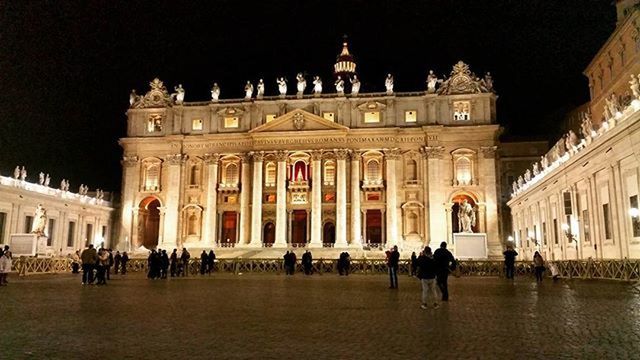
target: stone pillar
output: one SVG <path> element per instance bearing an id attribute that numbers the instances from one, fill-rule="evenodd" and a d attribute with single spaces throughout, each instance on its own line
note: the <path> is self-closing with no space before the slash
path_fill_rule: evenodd
<path id="1" fill-rule="evenodd" d="M 239 240 L 238 242 L 241 246 L 249 244 L 250 220 L 251 219 L 249 203 L 250 197 L 250 189 L 251 181 L 250 162 L 251 158 L 248 154 L 241 156 L 241 176 L 240 209 L 240 223 Z"/>
<path id="2" fill-rule="evenodd" d="M 396 149 L 385 151 L 386 171 L 386 220 L 387 224 L 386 229 L 387 245 L 391 247 L 395 245 L 401 245 L 398 236 L 398 216 L 397 195 L 396 172 L 396 161 L 400 156 L 400 152 Z"/>
<path id="3" fill-rule="evenodd" d="M 441 218 L 446 215 L 444 203 L 449 201 L 444 199 L 445 190 L 443 185 L 444 181 L 440 173 L 440 166 L 444 153 L 444 147 L 440 146 L 427 146 L 422 149 L 423 154 L 427 159 L 427 166 L 428 200 L 429 212 L 428 216 L 429 222 L 429 245 L 433 249 L 439 248 L 439 243 L 451 235 L 447 235 L 447 219 Z"/>
<path id="4" fill-rule="evenodd" d="M 347 223 L 346 218 L 347 214 L 346 203 L 346 159 L 348 155 L 348 150 L 344 149 L 340 149 L 335 151 L 337 162 L 336 196 L 336 236 L 335 247 L 347 247 Z"/>
<path id="5" fill-rule="evenodd" d="M 354 151 L 351 154 L 351 236 L 350 245 L 358 248 L 362 247 L 361 211 L 360 198 L 360 169 L 361 155 Z"/>
<path id="6" fill-rule="evenodd" d="M 502 258 L 502 247 L 500 239 L 498 212 L 498 206 L 499 202 L 496 184 L 500 181 L 497 179 L 496 154 L 497 146 L 488 146 L 480 148 L 483 156 L 480 166 L 482 185 L 484 188 L 485 196 L 484 200 L 485 206 L 485 212 L 483 217 L 486 225 L 483 229 L 487 237 L 488 257 L 492 258 Z"/>
<path id="7" fill-rule="evenodd" d="M 286 151 L 278 151 L 276 154 L 277 163 L 276 198 L 277 203 L 276 206 L 276 225 L 274 247 L 286 247 L 287 222 L 286 218 L 287 214 L 286 199 L 287 201 L 286 184 L 286 161 L 288 156 Z"/>
<path id="8" fill-rule="evenodd" d="M 313 151 L 311 154 L 312 165 L 311 163 L 312 172 L 311 181 L 312 179 L 311 200 L 311 239 L 309 247 L 322 247 L 322 196 L 321 194 L 322 184 L 321 163 L 322 151 Z"/>
<path id="9" fill-rule="evenodd" d="M 252 202 L 251 233 L 251 238 L 250 245 L 254 247 L 260 247 L 262 244 L 261 240 L 262 216 L 262 200 L 263 174 L 263 164 L 264 152 L 253 152 L 251 154 L 253 158 L 253 183 Z"/>
<path id="10" fill-rule="evenodd" d="M 204 161 L 207 167 L 207 171 L 206 198 L 204 215 L 205 227 L 203 246 L 210 247 L 214 245 L 216 241 L 217 213 L 217 195 L 218 173 L 218 167 L 220 156 L 217 154 L 205 154 Z"/>
<path id="11" fill-rule="evenodd" d="M 124 156 L 121 162 L 123 170 L 122 205 L 120 221 L 119 238 L 116 248 L 122 251 L 131 251 L 127 246 L 131 246 L 132 242 L 137 235 L 136 230 L 138 225 L 133 220 L 139 206 L 135 202 L 136 194 L 140 188 L 140 163 L 137 156 Z M 16 230 L 16 232 L 21 232 L 21 230 Z M 16 210 L 14 213 L 18 213 Z M 74 247 L 77 245 L 74 243 Z"/>
<path id="12" fill-rule="evenodd" d="M 287 223 L 288 221 L 288 232 L 287 239 L 286 243 L 290 245 L 292 241 L 292 230 L 293 212 L 292 210 L 288 210 L 287 215 L 288 213 Z"/>
<path id="13" fill-rule="evenodd" d="M 158 245 L 163 248 L 175 248 L 178 242 L 179 212 L 180 188 L 181 170 L 185 157 L 181 154 L 167 155 L 165 162 L 166 164 L 164 175 L 165 179 L 162 179 L 165 186 L 164 190 L 165 196 L 165 201 L 164 208 L 166 209 L 164 219 L 161 223 L 161 226 L 164 225 L 164 229 L 162 243 Z"/>
<path id="14" fill-rule="evenodd" d="M 367 215 L 366 217 L 367 210 L 365 209 L 361 211 L 362 217 L 362 232 L 364 240 L 363 242 L 364 244 L 368 244 L 368 240 L 369 240 L 367 236 L 368 236 L 367 231 Z"/>

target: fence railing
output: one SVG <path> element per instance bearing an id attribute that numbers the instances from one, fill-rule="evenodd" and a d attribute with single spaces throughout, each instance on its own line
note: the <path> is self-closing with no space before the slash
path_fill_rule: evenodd
<path id="1" fill-rule="evenodd" d="M 560 278 L 601 279 L 629 281 L 640 281 L 640 260 L 567 260 L 551 262 L 557 267 Z M 217 259 L 214 271 L 230 273 L 273 273 L 278 274 L 284 272 L 283 260 L 278 259 Z M 72 260 L 67 258 L 40 258 L 20 257 L 13 260 L 14 270 L 20 275 L 70 272 L 72 268 Z M 504 276 L 504 261 L 479 261 L 463 260 L 458 263 L 458 271 L 461 276 Z M 353 274 L 385 274 L 389 270 L 384 259 L 351 259 L 349 266 L 349 272 Z M 317 259 L 312 261 L 312 272 L 318 274 L 329 274 L 338 272 L 336 259 Z M 127 265 L 127 272 L 148 272 L 148 266 L 147 259 L 130 259 Z M 533 276 L 533 266 L 531 262 L 515 262 L 515 274 L 521 276 Z M 200 272 L 201 262 L 198 258 L 189 260 L 187 267 L 187 274 L 196 274 Z M 411 268 L 410 260 L 400 260 L 398 273 L 409 275 Z M 303 267 L 299 259 L 296 265 L 296 271 L 303 271 Z M 545 275 L 550 276 L 548 265 Z"/>

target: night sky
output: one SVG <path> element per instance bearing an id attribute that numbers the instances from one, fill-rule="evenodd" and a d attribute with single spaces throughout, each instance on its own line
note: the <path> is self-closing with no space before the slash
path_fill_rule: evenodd
<path id="1" fill-rule="evenodd" d="M 558 133 L 563 113 L 588 100 L 587 80 L 581 73 L 616 26 L 613 1 L 523 1 L 343 1 L 189 1 L 0 1 L 0 173 L 10 177 L 16 164 L 25 165 L 33 182 L 40 170 L 52 175 L 52 184 L 57 187 L 62 177 L 70 179 L 73 192 L 81 182 L 99 188 L 120 191 L 122 152 L 116 141 L 125 135 L 128 94 L 133 87 L 142 95 L 148 90 L 148 82 L 158 75 L 170 91 L 180 82 L 186 90 L 186 101 L 205 101 L 211 98 L 209 90 L 215 80 L 222 88 L 221 98 L 242 98 L 245 81 L 265 78 L 267 95 L 277 94 L 276 76 L 287 76 L 291 93 L 297 72 L 306 72 L 308 82 L 316 73 L 328 82 L 344 34 L 348 34 L 351 52 L 355 55 L 363 92 L 383 91 L 385 74 L 394 73 L 396 91 L 424 91 L 427 70 L 448 75 L 453 64 L 462 59 L 479 75 L 491 71 L 498 96 L 498 119 L 508 138 L 553 139 Z"/>

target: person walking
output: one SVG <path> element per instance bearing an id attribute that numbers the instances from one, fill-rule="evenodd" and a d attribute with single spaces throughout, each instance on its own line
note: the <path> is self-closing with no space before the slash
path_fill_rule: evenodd
<path id="1" fill-rule="evenodd" d="M 448 277 L 451 270 L 455 269 L 457 264 L 453 256 L 449 250 L 447 250 L 447 242 L 442 242 L 439 249 L 434 252 L 434 259 L 436 263 L 436 282 L 440 291 L 442 295 L 442 301 L 449 301 L 448 284 Z"/>
<path id="2" fill-rule="evenodd" d="M 210 250 L 207 260 L 208 260 L 207 267 L 207 273 L 210 275 L 213 271 L 214 273 L 215 262 L 216 256 L 213 250 Z"/>
<path id="3" fill-rule="evenodd" d="M 127 266 L 129 259 L 128 253 L 127 252 L 123 252 L 122 258 L 121 261 L 121 273 L 122 275 L 126 275 L 127 271 Z"/>
<path id="4" fill-rule="evenodd" d="M 536 251 L 533 258 L 534 268 L 536 280 L 539 283 L 543 281 L 543 273 L 545 269 L 544 263 L 545 265 L 545 263 L 543 258 L 538 251 Z"/>
<path id="5" fill-rule="evenodd" d="M 174 249 L 169 258 L 170 262 L 170 276 L 173 277 L 177 276 L 178 260 L 177 253 L 177 249 Z"/>
<path id="6" fill-rule="evenodd" d="M 431 248 L 428 245 L 416 260 L 416 276 L 420 279 L 422 288 L 421 305 L 421 309 L 427 309 L 429 304 L 432 304 L 433 308 L 438 308 L 439 305 L 437 297 L 436 282 L 435 277 L 436 279 L 437 266 L 433 256 Z"/>
<path id="7" fill-rule="evenodd" d="M 200 261 L 200 274 L 203 275 L 204 275 L 207 269 L 208 260 L 208 256 L 205 250 L 203 250 L 201 254 Z"/>
<path id="8" fill-rule="evenodd" d="M 98 256 L 93 244 L 89 244 L 88 248 L 83 251 L 80 256 L 82 263 L 83 276 L 82 277 L 82 285 L 93 284 L 94 278 L 94 268 L 98 260 Z"/>
<path id="9" fill-rule="evenodd" d="M 410 276 L 414 276 L 416 275 L 417 265 L 417 256 L 414 250 L 411 255 Z"/>
<path id="10" fill-rule="evenodd" d="M 9 272 L 11 272 L 12 262 L 12 254 L 9 250 L 9 246 L 5 246 L 4 250 L 0 248 L 0 286 L 7 286 L 8 282 L 7 280 Z"/>
<path id="11" fill-rule="evenodd" d="M 511 245 L 508 245 L 506 251 L 503 252 L 505 264 L 505 268 L 506 278 L 508 279 L 512 279 L 514 278 L 514 274 L 515 258 L 518 254 L 513 248 Z"/>
<path id="12" fill-rule="evenodd" d="M 390 278 L 390 284 L 389 289 L 397 289 L 398 287 L 397 272 L 399 263 L 399 259 L 400 255 L 398 251 L 398 247 L 394 246 L 389 253 L 388 260 L 387 264 Z"/>
<path id="13" fill-rule="evenodd" d="M 122 256 L 119 251 L 116 251 L 116 253 L 114 257 L 114 272 L 116 275 L 118 274 L 121 262 Z"/>

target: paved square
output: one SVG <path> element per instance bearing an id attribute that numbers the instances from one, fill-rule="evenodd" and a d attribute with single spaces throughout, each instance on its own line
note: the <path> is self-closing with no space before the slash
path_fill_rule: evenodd
<path id="1" fill-rule="evenodd" d="M 399 290 L 390 290 L 385 276 L 306 276 L 216 274 L 211 277 L 196 277 L 168 280 L 148 280 L 137 274 L 114 278 L 107 287 L 81 286 L 79 277 L 64 274 L 55 276 L 11 277 L 9 286 L 0 289 L 0 359 L 64 359 L 87 358 L 134 359 L 258 358 L 263 359 L 349 359 L 410 359 L 441 358 L 445 359 L 566 358 L 640 358 L 640 295 L 633 286 L 616 282 L 574 281 L 546 282 L 539 286 L 530 278 L 519 278 L 513 283 L 497 278 L 453 278 L 450 283 L 451 301 L 436 310 L 420 310 L 419 305 L 419 282 L 402 275 Z"/>

